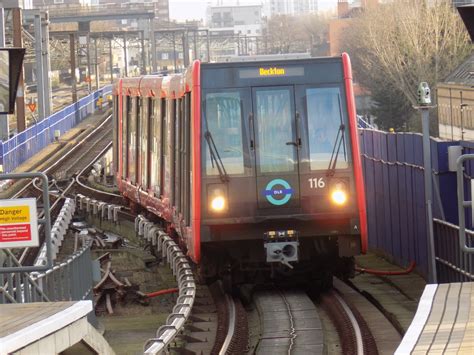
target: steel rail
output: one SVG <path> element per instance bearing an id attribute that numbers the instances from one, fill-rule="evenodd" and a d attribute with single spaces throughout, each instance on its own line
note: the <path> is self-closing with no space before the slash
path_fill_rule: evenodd
<path id="1" fill-rule="evenodd" d="M 100 125 L 93 130 L 85 137 L 79 142 L 77 143 L 69 150 L 59 159 L 44 171 L 46 173 L 50 171 L 57 166 L 63 162 L 65 158 L 66 158 L 71 154 L 77 150 L 83 144 L 90 139 L 93 135 L 97 134 L 100 129 L 111 119 L 112 115 L 113 114 L 110 114 L 103 121 Z"/>
<path id="2" fill-rule="evenodd" d="M 78 149 L 78 147 L 85 143 L 92 135 L 96 134 L 99 129 L 111 119 L 112 115 L 113 114 L 111 114 L 107 116 L 107 117 L 100 125 L 93 130 L 85 137 L 80 141 L 77 143 L 68 151 L 63 155 L 54 163 L 50 166 L 43 170 L 43 173 L 47 174 L 48 173 L 59 164 L 61 164 L 70 154 Z M 30 188 L 33 183 L 33 181 L 29 183 L 13 196 L 13 198 L 17 198 L 21 196 L 28 188 Z"/>
<path id="3" fill-rule="evenodd" d="M 110 142 L 94 159 L 91 163 L 79 172 L 75 178 L 75 180 L 78 185 L 95 193 L 99 193 L 108 196 L 112 197 L 121 198 L 122 196 L 118 194 L 116 194 L 109 192 L 95 189 L 85 184 L 80 181 L 80 178 L 84 173 L 87 170 L 102 156 L 110 149 L 113 143 L 114 142 Z"/>
<path id="4" fill-rule="evenodd" d="M 96 141 L 91 144 L 83 154 L 82 156 L 78 157 L 71 163 L 67 165 L 66 169 L 64 169 L 60 172 L 64 172 L 67 173 L 72 170 L 77 163 L 82 160 L 85 155 L 89 153 L 101 142 L 102 142 L 103 138 L 111 134 L 112 133 L 112 129 L 110 128 Z M 94 161 L 92 164 L 96 161 L 94 159 Z M 88 167 L 90 166 L 88 163 Z"/>
<path id="5" fill-rule="evenodd" d="M 353 329 L 354 330 L 356 346 L 357 351 L 357 355 L 364 355 L 364 344 L 361 330 L 358 322 L 354 314 L 350 308 L 344 300 L 335 292 L 333 292 L 333 295 L 337 300 L 344 310 L 350 321 Z"/>
<path id="6" fill-rule="evenodd" d="M 236 321 L 237 321 L 236 314 L 235 304 L 233 300 L 230 295 L 226 293 L 225 295 L 226 299 L 227 306 L 228 312 L 228 329 L 227 334 L 221 349 L 220 348 L 219 355 L 226 355 L 229 348 L 235 333 Z"/>

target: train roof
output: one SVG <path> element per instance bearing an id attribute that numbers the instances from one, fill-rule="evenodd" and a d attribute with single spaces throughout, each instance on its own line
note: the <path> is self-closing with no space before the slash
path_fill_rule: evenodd
<path id="1" fill-rule="evenodd" d="M 201 67 L 208 69 L 216 68 L 243 67 L 255 67 L 255 65 L 280 65 L 303 64 L 312 64 L 325 63 L 342 62 L 342 56 L 336 56 L 328 57 L 330 56 L 320 57 L 303 57 L 287 58 L 284 56 L 275 56 L 271 55 L 269 56 L 258 56 L 258 59 L 254 60 L 240 61 L 229 61 L 223 62 L 205 63 L 201 63 Z"/>
<path id="2" fill-rule="evenodd" d="M 120 91 L 125 95 L 134 97 L 137 96 L 169 98 L 177 98 L 182 97 L 185 93 L 190 91 L 195 79 L 194 73 L 199 66 L 205 70 L 232 68 L 241 68 L 261 66 L 300 65 L 331 64 L 342 63 L 342 56 L 328 57 L 301 57 L 276 56 L 254 56 L 255 60 L 243 61 L 232 61 L 216 63 L 202 63 L 195 61 L 184 73 L 168 75 L 148 75 L 136 77 L 128 77 L 120 79 L 113 84 L 113 94 L 118 95 Z M 336 70 L 342 80 L 342 68 Z M 214 77 L 207 80 L 220 81 L 220 77 Z M 325 71 L 325 66 L 323 66 L 319 71 Z M 201 83 L 205 88 L 209 85 Z"/>
<path id="3" fill-rule="evenodd" d="M 114 82 L 112 91 L 116 96 L 121 92 L 125 95 L 135 97 L 135 96 L 156 97 L 166 98 L 164 97 L 177 98 L 182 97 L 185 93 L 191 91 L 193 76 L 193 67 L 198 63 L 197 61 L 183 73 L 179 74 L 165 75 L 148 75 L 136 77 L 128 77 L 122 78 Z"/>

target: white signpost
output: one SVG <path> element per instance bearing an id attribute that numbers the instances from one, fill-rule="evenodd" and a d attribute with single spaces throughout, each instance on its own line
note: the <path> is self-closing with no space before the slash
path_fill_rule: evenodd
<path id="1" fill-rule="evenodd" d="M 38 229 L 38 224 L 36 204 L 36 199 L 32 198 L 25 198 L 23 199 L 14 199 L 0 200 L 0 249 L 5 248 L 12 248 L 35 247 L 39 246 Z"/>

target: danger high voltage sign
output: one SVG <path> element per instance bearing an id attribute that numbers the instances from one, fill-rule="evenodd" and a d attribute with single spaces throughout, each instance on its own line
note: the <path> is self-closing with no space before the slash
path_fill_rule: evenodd
<path id="1" fill-rule="evenodd" d="M 32 198 L 28 198 L 24 199 L 18 199 L 0 200 L 0 248 L 11 248 L 39 246 L 37 220 L 36 199 Z"/>

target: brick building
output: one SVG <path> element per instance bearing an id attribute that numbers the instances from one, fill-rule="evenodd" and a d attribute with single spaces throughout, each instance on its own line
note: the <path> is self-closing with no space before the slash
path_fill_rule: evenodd
<path id="1" fill-rule="evenodd" d="M 441 138 L 452 140 L 474 140 L 474 54 L 470 58 L 459 67 L 443 82 L 437 85 L 438 114 L 439 122 L 439 134 Z"/>

